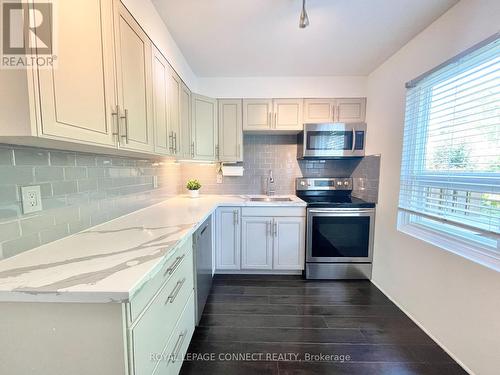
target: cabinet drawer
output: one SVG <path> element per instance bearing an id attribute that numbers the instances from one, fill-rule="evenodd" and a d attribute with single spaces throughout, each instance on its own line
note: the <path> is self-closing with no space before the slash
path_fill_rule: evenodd
<path id="1" fill-rule="evenodd" d="M 187 255 L 192 249 L 192 238 L 190 235 L 185 241 L 178 246 L 173 255 L 161 268 L 158 272 L 149 279 L 136 293 L 130 301 L 131 317 L 132 322 L 134 322 L 153 297 L 164 283 L 173 276 L 173 274 L 180 265 L 180 262 L 185 259 Z"/>
<path id="2" fill-rule="evenodd" d="M 163 352 L 159 363 L 154 372 L 155 375 L 177 375 L 182 367 L 184 357 L 188 349 L 191 338 L 195 328 L 195 314 L 194 291 L 190 297 L 178 322 Z"/>
<path id="3" fill-rule="evenodd" d="M 242 207 L 242 216 L 256 216 L 263 217 L 267 216 L 278 217 L 282 216 L 291 217 L 301 217 L 306 215 L 306 211 L 305 207 L 264 207 Z"/>
<path id="4" fill-rule="evenodd" d="M 135 374 L 151 374 L 154 368 L 155 364 L 150 357 L 152 353 L 161 353 L 171 334 L 179 317 L 181 315 L 186 303 L 193 291 L 193 259 L 192 252 L 188 252 L 183 260 L 151 304 L 140 318 L 136 325 L 131 331 L 131 336 Z"/>

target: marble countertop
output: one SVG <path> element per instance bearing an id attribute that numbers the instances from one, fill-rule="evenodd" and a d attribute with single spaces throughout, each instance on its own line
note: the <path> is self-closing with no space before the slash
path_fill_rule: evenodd
<path id="1" fill-rule="evenodd" d="M 87 302 L 91 303 L 122 302 L 128 301 L 141 286 L 167 262 L 176 246 L 187 236 L 192 234 L 197 228 L 219 206 L 263 206 L 267 207 L 306 206 L 305 202 L 294 196 L 286 196 L 292 199 L 288 202 L 260 202 L 250 201 L 249 196 L 207 195 L 194 199 L 184 196 L 176 196 L 73 235 L 0 261 L 0 302 Z"/>

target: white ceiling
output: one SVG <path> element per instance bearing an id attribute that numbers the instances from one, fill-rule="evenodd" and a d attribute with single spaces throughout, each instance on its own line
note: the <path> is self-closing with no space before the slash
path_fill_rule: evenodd
<path id="1" fill-rule="evenodd" d="M 152 0 L 195 74 L 200 77 L 296 76 L 363 75 L 367 75 L 459 0 L 308 0 L 306 5 L 311 25 L 305 29 L 298 29 L 298 23 L 302 0 Z"/>

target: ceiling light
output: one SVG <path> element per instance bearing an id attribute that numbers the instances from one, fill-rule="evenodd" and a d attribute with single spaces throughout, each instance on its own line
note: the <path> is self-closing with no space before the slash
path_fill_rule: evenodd
<path id="1" fill-rule="evenodd" d="M 303 4 L 302 9 L 300 16 L 299 26 L 300 28 L 304 28 L 308 26 L 309 24 L 309 20 L 305 7 L 305 1 L 307 0 L 303 0 Z"/>

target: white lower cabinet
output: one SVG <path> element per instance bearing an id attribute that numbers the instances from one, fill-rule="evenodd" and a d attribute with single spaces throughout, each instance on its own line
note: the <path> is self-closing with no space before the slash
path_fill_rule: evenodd
<path id="1" fill-rule="evenodd" d="M 273 268 L 272 259 L 272 248 L 271 225 L 272 221 L 271 218 L 265 217 L 242 217 L 242 241 L 241 266 L 242 270 L 270 270 Z"/>
<path id="2" fill-rule="evenodd" d="M 225 222 L 221 211 L 220 216 L 221 220 L 216 223 L 223 228 L 218 230 L 218 236 L 222 236 L 219 240 L 217 270 L 224 271 L 230 270 L 253 271 L 295 271 L 304 269 L 305 245 L 305 210 L 301 208 L 273 208 L 243 207 L 241 221 L 241 229 L 233 230 L 229 224 L 229 215 Z M 238 260 L 238 250 L 237 244 L 233 246 L 235 235 L 236 237 L 241 230 L 241 268 L 237 268 Z M 221 264 L 223 259 L 225 263 Z"/>
<path id="3" fill-rule="evenodd" d="M 155 367 L 156 363 L 150 359 L 152 353 L 162 353 L 165 346 L 173 332 L 176 324 L 176 318 L 181 316 L 186 304 L 193 292 L 193 259 L 192 252 L 188 253 L 186 258 L 182 259 L 170 278 L 161 288 L 159 293 L 145 311 L 139 318 L 136 324 L 131 327 L 130 336 L 132 344 L 133 358 L 135 374 L 151 374 Z M 192 318 L 194 325 L 194 312 Z"/>
<path id="4" fill-rule="evenodd" d="M 222 207 L 217 209 L 216 216 L 216 233 L 215 237 L 216 259 L 216 269 L 221 270 L 240 270 L 240 260 L 241 254 L 240 250 L 241 240 L 241 210 L 237 207 Z"/>
<path id="5" fill-rule="evenodd" d="M 273 269 L 280 270 L 301 270 L 304 268 L 305 246 L 305 217 L 278 217 L 273 219 Z"/>
<path id="6" fill-rule="evenodd" d="M 183 363 L 183 359 L 188 349 L 191 338 L 194 332 L 195 324 L 195 311 L 194 292 L 192 292 L 181 316 L 178 321 L 168 342 L 163 351 L 157 366 L 153 373 L 156 375 L 176 375 L 179 373 Z"/>

